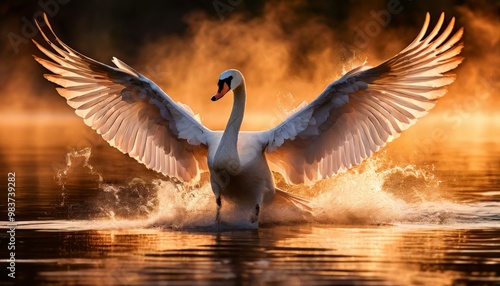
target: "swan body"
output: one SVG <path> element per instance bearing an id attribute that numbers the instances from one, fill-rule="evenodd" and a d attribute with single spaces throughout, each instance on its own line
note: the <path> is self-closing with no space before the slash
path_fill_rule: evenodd
<path id="1" fill-rule="evenodd" d="M 331 83 L 310 103 L 299 109 L 281 124 L 267 131 L 257 132 L 240 131 L 245 110 L 246 94 L 245 80 L 240 71 L 232 69 L 223 72 L 219 77 L 217 93 L 210 99 L 217 101 L 232 90 L 234 95 L 232 111 L 224 131 L 212 131 L 201 124 L 188 107 L 174 101 L 153 82 L 117 58 L 113 58 L 114 67 L 93 60 L 72 49 L 55 35 L 45 16 L 45 22 L 58 44 L 53 43 L 37 25 L 52 51 L 33 41 L 50 60 L 34 57 L 38 62 L 53 73 L 44 76 L 60 86 L 57 91 L 86 123 L 114 147 L 154 170 L 187 182 L 197 182 L 202 172 L 209 171 L 211 185 L 218 205 L 216 218 L 219 223 L 221 205 L 233 206 L 253 228 L 257 226 L 261 208 L 271 210 L 280 202 L 296 206 L 298 211 L 309 212 L 304 200 L 275 188 L 272 171 L 280 173 L 289 184 L 310 184 L 361 163 L 426 114 L 446 92 L 446 87 L 455 80 L 455 76 L 447 72 L 456 68 L 463 60 L 459 55 L 463 47 L 461 40 L 463 28 L 453 34 L 454 17 L 443 31 L 444 13 L 439 19 L 436 25 L 427 35 L 430 18 L 427 13 L 423 28 L 412 43 L 395 56 L 375 67 L 363 65 L 348 72 L 338 80 Z"/>
<path id="2" fill-rule="evenodd" d="M 221 205 L 221 196 L 229 202 L 237 206 L 239 211 L 250 215 L 250 223 L 257 223 L 260 209 L 264 202 L 268 205 L 273 199 L 275 192 L 275 187 L 273 177 L 265 157 L 262 145 L 255 141 L 257 134 L 240 132 L 245 107 L 246 95 L 246 88 L 243 75 L 237 70 L 232 69 L 224 72 L 220 75 L 218 84 L 219 88 L 216 94 L 212 97 L 212 101 L 219 100 L 234 86 L 234 102 L 231 114 L 224 132 L 218 136 L 214 136 L 214 141 L 208 144 L 208 164 L 212 189 L 216 197 L 217 205 Z"/>

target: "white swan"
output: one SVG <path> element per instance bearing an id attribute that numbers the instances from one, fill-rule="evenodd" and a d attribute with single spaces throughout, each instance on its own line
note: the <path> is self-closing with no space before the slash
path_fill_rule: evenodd
<path id="1" fill-rule="evenodd" d="M 117 58 L 113 58 L 114 67 L 95 61 L 73 50 L 56 36 L 45 17 L 46 23 L 59 45 L 51 42 L 37 24 L 44 38 L 53 50 L 48 50 L 34 41 L 35 45 L 52 61 L 34 56 L 38 62 L 53 73 L 44 77 L 61 86 L 57 91 L 84 121 L 111 145 L 152 169 L 168 176 L 191 182 L 199 180 L 201 172 L 209 171 L 212 188 L 218 205 L 217 221 L 222 200 L 234 203 L 256 227 L 261 206 L 265 208 L 275 201 L 286 201 L 303 206 L 301 199 L 276 189 L 271 171 L 279 172 L 290 184 L 312 183 L 361 163 L 428 112 L 446 92 L 446 86 L 455 81 L 455 76 L 447 72 L 457 67 L 463 59 L 459 55 L 463 47 L 460 41 L 463 33 L 462 28 L 452 35 L 454 20 L 440 33 L 444 18 L 442 14 L 433 30 L 426 37 L 430 17 L 427 13 L 423 28 L 413 42 L 397 55 L 374 68 L 363 65 L 352 70 L 328 86 L 315 100 L 295 113 L 275 128 L 261 132 L 240 132 L 246 100 L 245 79 L 239 71 L 232 69 L 223 72 L 219 77 L 218 90 L 211 100 L 216 101 L 232 90 L 234 94 L 234 105 L 224 132 L 210 130 L 197 121 L 190 110 L 175 102 L 153 82 Z"/>

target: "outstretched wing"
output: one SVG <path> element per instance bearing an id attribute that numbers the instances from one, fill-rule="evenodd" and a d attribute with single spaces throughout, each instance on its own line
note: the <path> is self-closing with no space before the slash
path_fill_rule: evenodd
<path id="1" fill-rule="evenodd" d="M 44 76 L 63 88 L 56 88 L 59 93 L 83 120 L 112 146 L 154 170 L 185 181 L 198 180 L 201 172 L 207 170 L 207 144 L 212 132 L 196 120 L 191 112 L 177 104 L 153 82 L 118 59 L 113 57 L 113 62 L 117 68 L 101 63 L 85 56 L 69 47 L 56 36 L 45 15 L 46 23 L 59 45 L 51 42 L 37 23 L 39 29 L 52 50 L 51 52 L 33 40 L 35 44 L 51 61 L 34 56 L 39 63 L 53 73 Z"/>
<path id="2" fill-rule="evenodd" d="M 455 75 L 445 73 L 459 66 L 463 58 L 459 56 L 464 44 L 459 42 L 463 33 L 463 28 L 452 35 L 454 20 L 453 18 L 445 30 L 439 33 L 444 20 L 443 13 L 434 29 L 424 38 L 429 25 L 430 17 L 427 13 L 424 26 L 414 41 L 397 55 L 375 67 L 360 66 L 329 85 L 313 102 L 291 116 L 280 125 L 259 135 L 260 140 L 266 148 L 271 169 L 281 173 L 289 183 L 312 183 L 358 164 L 395 138 L 436 105 L 437 100 L 447 92 L 446 87 L 455 80 Z"/>

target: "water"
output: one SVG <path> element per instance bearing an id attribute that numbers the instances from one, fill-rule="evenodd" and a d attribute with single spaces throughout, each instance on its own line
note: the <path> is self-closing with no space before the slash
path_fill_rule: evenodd
<path id="1" fill-rule="evenodd" d="M 2 184 L 7 191 L 7 172 L 16 172 L 16 279 L 7 277 L 7 232 L 6 191 L 0 202 L 2 285 L 210 285 L 341 285 L 348 284 L 373 285 L 500 285 L 500 147 L 498 143 L 499 129 L 496 124 L 489 128 L 489 135 L 470 137 L 450 136 L 440 147 L 421 152 L 409 162 L 405 155 L 424 127 L 417 126 L 374 158 L 352 171 L 322 182 L 311 188 L 281 186 L 289 191 L 309 199 L 315 216 L 304 223 L 294 223 L 293 214 L 287 209 L 280 210 L 272 219 L 267 219 L 259 230 L 225 230 L 218 232 L 212 227 L 215 211 L 214 198 L 207 184 L 191 187 L 169 181 L 108 146 L 79 122 L 70 117 L 33 122 L 28 119 L 1 123 L 2 144 L 0 152 Z"/>

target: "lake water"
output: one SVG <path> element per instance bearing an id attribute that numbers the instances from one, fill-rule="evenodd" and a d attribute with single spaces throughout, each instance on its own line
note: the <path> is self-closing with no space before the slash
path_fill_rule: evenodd
<path id="1" fill-rule="evenodd" d="M 282 187 L 309 200 L 315 216 L 306 222 L 294 223 L 292 214 L 283 209 L 270 221 L 265 221 L 258 230 L 214 230 L 215 200 L 208 185 L 204 183 L 191 188 L 169 181 L 108 146 L 88 129 L 72 117 L 42 118 L 36 121 L 24 117 L 1 123 L 0 132 L 2 139 L 0 153 L 1 166 L 0 259 L 2 266 L 0 281 L 2 285 L 343 285 L 500 285 L 500 130 L 498 123 L 450 135 L 414 152 L 426 129 L 418 126 L 392 144 L 384 151 L 354 170 L 324 181 L 313 187 Z M 7 178 L 9 172 L 16 173 L 15 208 L 15 279 L 8 277 Z"/>

